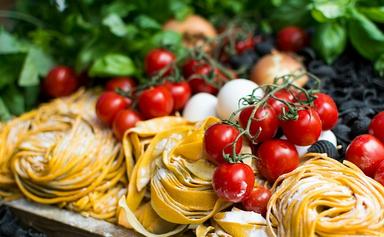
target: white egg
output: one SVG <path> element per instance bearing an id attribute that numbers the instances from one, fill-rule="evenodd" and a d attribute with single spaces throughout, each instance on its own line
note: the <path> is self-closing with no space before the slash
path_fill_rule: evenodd
<path id="1" fill-rule="evenodd" d="M 188 120 L 194 122 L 203 120 L 207 117 L 212 116 L 217 116 L 216 114 L 217 98 L 214 96 L 208 93 L 198 93 L 191 97 L 189 101 L 187 103 L 183 111 L 183 117 Z"/>
<path id="2" fill-rule="evenodd" d="M 239 100 L 243 97 L 251 94 L 255 90 L 254 96 L 261 98 L 264 94 L 263 89 L 254 90 L 260 87 L 252 81 L 245 79 L 235 79 L 226 83 L 220 90 L 218 94 L 218 101 L 216 109 L 217 115 L 222 119 L 229 119 L 233 112 L 239 109 Z M 237 119 L 238 116 L 234 117 Z"/>
<path id="3" fill-rule="evenodd" d="M 336 148 L 337 146 L 337 139 L 334 133 L 330 130 L 325 130 L 324 132 L 323 130 L 318 140 L 325 140 L 331 142 Z"/>

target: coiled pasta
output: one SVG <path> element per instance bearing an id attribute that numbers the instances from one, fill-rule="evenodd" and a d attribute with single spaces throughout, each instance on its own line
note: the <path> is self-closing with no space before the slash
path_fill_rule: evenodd
<path id="1" fill-rule="evenodd" d="M 295 236 L 299 237 L 326 236 L 383 236 L 384 230 L 384 187 L 372 179 L 368 177 L 357 167 L 353 164 L 347 161 L 343 164 L 324 155 L 311 153 L 304 157 L 309 160 L 293 171 L 280 177 L 276 182 L 272 188 L 273 194 L 268 205 L 267 217 L 268 229 L 272 236 Z"/>

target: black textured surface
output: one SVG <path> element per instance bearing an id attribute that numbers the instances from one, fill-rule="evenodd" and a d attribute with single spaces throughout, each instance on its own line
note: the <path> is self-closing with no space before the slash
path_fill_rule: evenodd
<path id="1" fill-rule="evenodd" d="M 324 140 L 319 140 L 308 149 L 308 152 L 313 153 L 325 153 L 330 157 L 336 159 L 340 158 L 339 157 L 339 154 L 336 148 L 331 142 Z"/>
<path id="2" fill-rule="evenodd" d="M 0 206 L 0 237 L 46 237 L 46 235 L 42 233 L 40 233 L 22 225 L 16 216 L 14 216 L 10 209 L 8 207 L 4 206 Z"/>

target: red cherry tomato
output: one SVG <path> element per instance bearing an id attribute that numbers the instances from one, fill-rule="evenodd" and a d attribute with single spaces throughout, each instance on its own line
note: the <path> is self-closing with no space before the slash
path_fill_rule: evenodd
<path id="1" fill-rule="evenodd" d="M 145 59 L 145 70 L 147 74 L 147 75 L 152 76 L 159 72 L 162 68 L 163 69 L 168 66 L 176 60 L 176 56 L 171 52 L 165 49 L 157 48 L 158 49 L 154 49 L 148 53 Z M 165 76 L 169 75 L 172 70 L 170 67 L 163 75 Z"/>
<path id="2" fill-rule="evenodd" d="M 256 42 L 254 37 L 250 36 L 252 37 L 249 37 L 244 40 L 238 41 L 235 45 L 235 49 L 238 54 L 241 54 L 248 50 L 253 49 L 255 45 Z"/>
<path id="3" fill-rule="evenodd" d="M 271 191 L 265 187 L 261 186 L 254 188 L 248 197 L 243 200 L 242 203 L 246 211 L 253 211 L 260 214 L 264 216 L 266 215 L 268 202 L 270 198 L 272 195 Z"/>
<path id="4" fill-rule="evenodd" d="M 347 148 L 346 153 L 346 159 L 351 162 L 358 166 L 367 176 L 373 177 L 378 166 L 381 161 L 384 160 L 384 145 L 378 139 L 373 136 L 368 134 L 364 134 L 356 137 Z"/>
<path id="5" fill-rule="evenodd" d="M 176 82 L 170 83 L 172 82 L 167 82 L 164 84 L 166 87 L 171 93 L 173 98 L 174 104 L 173 108 L 175 112 L 176 111 L 181 110 L 185 105 L 191 96 L 191 89 L 187 81 L 182 81 L 180 82 Z"/>
<path id="6" fill-rule="evenodd" d="M 282 102 L 272 97 L 268 99 L 267 102 L 275 111 L 277 116 L 280 116 L 282 112 L 282 109 L 285 108 L 285 111 L 288 111 L 288 107 Z M 294 102 L 294 97 L 289 91 L 285 89 L 282 89 L 274 93 L 274 96 L 279 99 L 283 100 L 287 102 Z"/>
<path id="7" fill-rule="evenodd" d="M 49 72 L 42 84 L 45 93 L 49 96 L 54 98 L 58 97 L 67 96 L 71 94 L 77 90 L 78 86 L 78 81 L 75 72 L 71 68 L 64 66 L 57 66 L 52 69 Z"/>
<path id="8" fill-rule="evenodd" d="M 381 161 L 377 167 L 374 177 L 375 180 L 384 186 L 384 160 L 382 161 Z"/>
<path id="9" fill-rule="evenodd" d="M 125 109 L 119 112 L 118 112 L 114 120 L 113 121 L 113 130 L 116 137 L 120 140 L 122 139 L 125 132 L 127 130 L 135 126 L 137 122 L 141 121 L 141 116 L 136 112 L 130 109 Z"/>
<path id="10" fill-rule="evenodd" d="M 254 142 L 261 142 L 272 138 L 276 133 L 279 125 L 279 121 L 273 108 L 267 105 L 268 106 L 263 106 L 258 108 L 255 113 L 251 120 L 250 129 L 250 135 L 254 136 L 258 135 L 256 139 L 252 140 Z M 246 129 L 249 120 L 256 106 L 250 106 L 243 109 L 242 110 L 239 116 L 239 120 L 240 126 L 244 129 Z"/>
<path id="11" fill-rule="evenodd" d="M 298 51 L 308 45 L 309 39 L 309 38 L 307 34 L 303 29 L 293 26 L 289 26 L 280 30 L 277 35 L 277 42 L 278 48 L 284 51 L 292 51 L 294 52 Z"/>
<path id="12" fill-rule="evenodd" d="M 139 96 L 138 100 L 138 104 L 139 110 L 144 117 L 148 119 L 158 117 L 170 115 L 173 109 L 174 103 L 171 92 L 164 86 L 156 86 L 158 87 L 151 88 L 143 91 Z"/>
<path id="13" fill-rule="evenodd" d="M 209 93 L 214 95 L 218 93 L 218 88 L 213 83 L 219 81 L 218 74 L 218 70 L 214 70 L 211 66 L 207 64 L 202 64 L 204 65 L 198 65 L 195 69 L 195 73 L 189 78 L 188 82 L 194 94 L 197 93 L 204 92 Z M 214 76 L 213 81 L 211 84 L 204 79 L 204 76 L 211 77 L 213 73 Z"/>
<path id="14" fill-rule="evenodd" d="M 197 60 L 193 59 L 187 59 L 183 65 L 182 70 L 184 78 L 188 78 L 195 73 L 196 67 L 200 64 Z"/>
<path id="15" fill-rule="evenodd" d="M 258 158 L 257 163 L 257 167 L 261 175 L 271 182 L 274 182 L 279 176 L 289 172 L 295 169 L 299 164 L 299 156 L 295 146 L 291 143 L 285 140 L 277 139 L 268 140 L 261 144 L 257 151 L 257 156 Z"/>
<path id="16" fill-rule="evenodd" d="M 232 164 L 228 163 L 223 163 L 217 167 L 213 175 L 212 183 L 214 191 L 215 191 L 218 197 L 222 198 L 227 201 L 236 203 L 241 201 L 245 198 L 250 194 L 252 190 L 254 185 L 255 177 L 252 170 L 248 165 L 241 163 L 236 163 Z"/>
<path id="17" fill-rule="evenodd" d="M 218 124 L 211 125 L 205 132 L 204 139 L 204 148 L 207 155 L 208 160 L 216 164 L 220 164 L 226 162 L 223 156 L 223 150 L 225 154 L 232 154 L 232 150 L 233 148 L 231 144 L 235 141 L 237 137 L 240 133 L 235 127 L 225 124 Z M 241 150 L 242 146 L 242 136 L 237 141 L 235 149 L 237 154 L 239 154 Z"/>
<path id="18" fill-rule="evenodd" d="M 133 90 L 136 86 L 136 84 L 134 80 L 128 77 L 117 77 L 110 80 L 106 83 L 105 89 L 108 91 L 116 91 L 118 88 L 126 92 Z"/>
<path id="19" fill-rule="evenodd" d="M 334 101 L 331 97 L 326 94 L 322 93 L 316 93 L 315 96 L 317 97 L 314 102 L 314 107 L 320 117 L 320 118 L 322 122 L 322 129 L 325 130 L 329 130 L 333 128 L 337 123 L 338 119 L 338 110 L 336 105 Z"/>
<path id="20" fill-rule="evenodd" d="M 98 99 L 98 100 L 96 104 L 96 113 L 98 118 L 103 122 L 109 125 L 111 125 L 117 113 L 125 109 L 128 105 L 128 104 L 124 97 L 114 92 L 108 91 L 102 94 Z"/>
<path id="21" fill-rule="evenodd" d="M 384 143 L 384 112 L 381 112 L 377 114 L 372 120 L 369 127 L 369 133 L 373 135 L 380 140 L 380 141 Z"/>
<path id="22" fill-rule="evenodd" d="M 313 144 L 317 141 L 320 136 L 322 129 L 322 125 L 321 120 L 317 112 L 311 108 L 307 109 L 298 111 L 298 120 L 289 120 L 281 122 L 284 133 L 289 141 L 296 145 L 303 146 L 307 146 Z"/>

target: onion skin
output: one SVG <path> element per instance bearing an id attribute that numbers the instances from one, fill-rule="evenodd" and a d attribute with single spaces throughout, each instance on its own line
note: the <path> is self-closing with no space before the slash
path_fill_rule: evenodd
<path id="1" fill-rule="evenodd" d="M 184 44 L 188 47 L 193 47 L 202 44 L 203 38 L 213 38 L 217 36 L 216 30 L 212 24 L 204 18 L 200 16 L 196 15 L 189 15 L 182 21 L 178 21 L 174 19 L 168 21 L 163 25 L 163 29 L 178 32 L 183 34 L 183 40 Z"/>
<path id="2" fill-rule="evenodd" d="M 301 69 L 305 69 L 304 65 L 292 56 L 288 54 L 276 51 L 272 51 L 272 53 L 264 56 L 253 66 L 251 74 L 251 80 L 257 83 L 258 85 L 273 84 L 275 78 L 278 77 L 289 74 Z M 308 75 L 303 75 L 300 79 L 295 80 L 294 84 L 301 87 L 307 83 L 308 79 Z"/>

